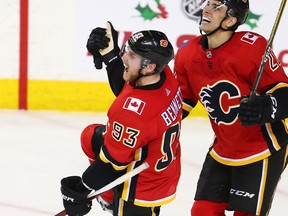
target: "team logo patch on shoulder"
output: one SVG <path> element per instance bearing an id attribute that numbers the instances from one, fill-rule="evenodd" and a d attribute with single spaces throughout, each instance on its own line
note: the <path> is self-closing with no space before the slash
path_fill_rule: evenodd
<path id="1" fill-rule="evenodd" d="M 254 44 L 255 42 L 258 38 L 258 36 L 252 33 L 249 32 L 245 34 L 241 39 L 241 41 L 243 41 L 250 44 Z"/>
<path id="2" fill-rule="evenodd" d="M 124 109 L 132 111 L 138 114 L 138 115 L 142 115 L 141 114 L 143 111 L 146 104 L 145 102 L 139 99 L 131 97 L 128 97 L 125 102 L 123 106 Z"/>

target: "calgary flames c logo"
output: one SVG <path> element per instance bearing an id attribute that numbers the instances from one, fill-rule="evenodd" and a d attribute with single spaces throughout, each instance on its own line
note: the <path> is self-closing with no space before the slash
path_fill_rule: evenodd
<path id="1" fill-rule="evenodd" d="M 232 124 L 236 121 L 238 114 L 238 110 L 240 99 L 240 92 L 236 85 L 228 81 L 220 81 L 211 86 L 206 87 L 202 88 L 199 95 L 203 104 L 209 115 L 214 122 L 218 124 L 224 124 L 228 125 Z"/>

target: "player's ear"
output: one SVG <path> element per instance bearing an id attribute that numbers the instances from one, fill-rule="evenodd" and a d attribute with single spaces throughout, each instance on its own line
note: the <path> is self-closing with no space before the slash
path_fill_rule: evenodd
<path id="1" fill-rule="evenodd" d="M 237 22 L 237 18 L 235 17 L 229 17 L 228 19 L 227 17 L 226 23 L 226 27 L 229 28 L 236 24 Z"/>
<path id="2" fill-rule="evenodd" d="M 148 74 L 154 72 L 154 71 L 156 68 L 156 64 L 152 63 L 151 63 L 146 66 L 148 67 L 143 68 L 146 70 L 142 72 L 144 72 L 144 74 Z"/>

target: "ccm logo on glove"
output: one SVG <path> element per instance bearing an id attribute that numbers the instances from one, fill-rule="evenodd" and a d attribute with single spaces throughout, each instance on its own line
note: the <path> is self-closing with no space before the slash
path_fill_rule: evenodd
<path id="1" fill-rule="evenodd" d="M 74 202 L 74 198 L 69 197 L 62 194 L 62 199 L 69 202 L 70 200 L 70 202 Z"/>
<path id="2" fill-rule="evenodd" d="M 271 96 L 272 106 L 272 111 L 271 118 L 274 119 L 275 119 L 275 115 L 277 111 L 277 101 L 275 97 Z"/>

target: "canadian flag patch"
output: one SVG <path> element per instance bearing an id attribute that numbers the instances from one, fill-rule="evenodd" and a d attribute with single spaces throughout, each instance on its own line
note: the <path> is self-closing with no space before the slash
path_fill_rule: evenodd
<path id="1" fill-rule="evenodd" d="M 131 97 L 128 97 L 125 102 L 123 106 L 124 109 L 132 111 L 138 114 L 139 115 L 141 115 L 142 111 L 143 111 L 146 104 L 145 102 L 139 99 Z"/>
<path id="2" fill-rule="evenodd" d="M 241 40 L 250 44 L 254 44 L 255 42 L 258 38 L 259 37 L 249 32 L 245 34 L 241 39 Z"/>

